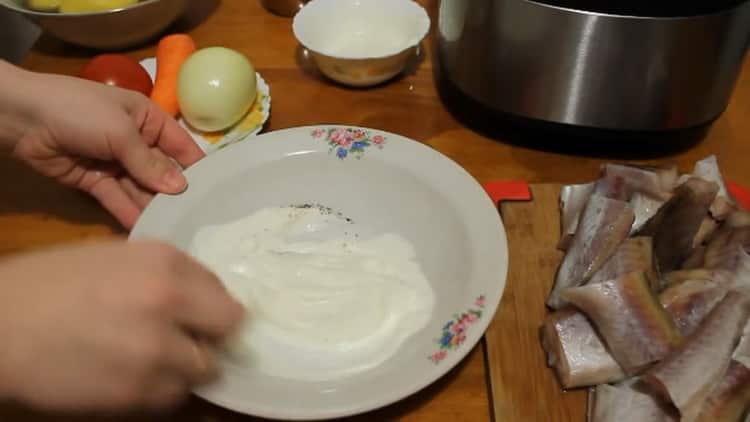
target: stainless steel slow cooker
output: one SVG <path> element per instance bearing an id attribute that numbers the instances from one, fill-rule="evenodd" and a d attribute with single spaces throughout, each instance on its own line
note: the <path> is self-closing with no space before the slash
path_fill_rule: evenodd
<path id="1" fill-rule="evenodd" d="M 725 109 L 743 63 L 750 38 L 750 1 L 705 0 L 698 2 L 685 0 L 440 0 L 438 24 L 438 59 L 443 75 L 463 93 L 494 110 L 536 120 L 602 129 L 649 131 L 666 131 L 703 125 L 713 120 Z"/>

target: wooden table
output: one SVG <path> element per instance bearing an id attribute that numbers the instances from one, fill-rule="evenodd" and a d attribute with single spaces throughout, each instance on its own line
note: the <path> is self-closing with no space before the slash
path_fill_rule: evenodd
<path id="1" fill-rule="evenodd" d="M 689 170 L 694 161 L 709 154 L 718 154 L 726 178 L 750 186 L 750 172 L 747 167 L 750 151 L 750 62 L 747 61 L 728 110 L 715 123 L 699 143 L 686 143 L 680 139 L 668 141 L 655 152 L 653 146 L 626 141 L 571 142 L 563 137 L 551 137 L 531 131 L 516 130 L 502 124 L 489 125 L 480 118 L 455 118 L 444 104 L 463 110 L 471 110 L 452 100 L 442 102 L 437 92 L 447 92 L 435 78 L 431 38 L 425 42 L 421 59 L 404 77 L 373 89 L 352 90 L 327 82 L 315 70 L 292 35 L 290 19 L 270 15 L 254 0 L 200 0 L 174 30 L 190 32 L 200 46 L 222 45 L 242 51 L 250 58 L 271 86 L 273 101 L 272 116 L 266 130 L 321 123 L 335 123 L 368 126 L 399 133 L 430 145 L 457 161 L 481 182 L 500 179 L 524 179 L 530 182 L 577 182 L 592 179 L 601 163 L 615 158 L 652 162 L 676 161 L 684 170 Z M 55 243 L 70 242 L 93 236 L 121 236 L 125 233 L 94 201 L 36 175 L 6 156 L 0 158 L 0 234 L 0 254 L 22 251 Z M 415 396 L 380 411 L 355 420 L 419 420 L 482 421 L 491 419 L 482 347 L 477 347 L 461 365 L 441 380 Z M 42 37 L 24 63 L 25 67 L 36 71 L 75 74 L 94 52 L 65 45 L 48 37 Z M 135 416 L 133 420 L 239 421 L 252 420 L 194 400 L 177 411 L 174 418 Z M 0 421 L 76 421 L 89 419 L 36 414 L 22 408 L 0 405 Z M 154 55 L 154 43 L 126 53 L 138 59 Z M 436 23 L 436 0 L 420 0 L 428 9 Z"/>

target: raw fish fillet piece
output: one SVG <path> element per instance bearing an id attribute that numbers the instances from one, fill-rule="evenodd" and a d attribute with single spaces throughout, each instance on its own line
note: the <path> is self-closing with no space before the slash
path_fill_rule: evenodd
<path id="1" fill-rule="evenodd" d="M 750 213 L 744 210 L 735 210 L 730 213 L 724 221 L 724 225 L 728 227 L 738 228 L 742 227 L 746 227 L 750 226 Z"/>
<path id="2" fill-rule="evenodd" d="M 713 388 L 709 396 L 703 404 L 696 421 L 701 422 L 742 422 L 745 414 L 750 406 L 750 369 L 744 365 L 736 361 L 732 360 L 724 373 L 718 382 Z"/>
<path id="3" fill-rule="evenodd" d="M 582 285 L 592 277 L 612 255 L 618 247 L 627 237 L 634 218 L 632 209 L 627 202 L 611 199 L 598 195 L 592 195 L 583 210 L 577 231 L 568 250 L 561 263 L 556 276 L 555 284 L 549 296 L 547 303 L 552 309 L 558 309 L 565 305 L 559 294 L 566 288 Z"/>
<path id="4" fill-rule="evenodd" d="M 602 196 L 613 199 L 629 202 L 633 192 L 628 185 L 626 180 L 621 176 L 614 174 L 608 174 L 605 172 L 602 177 L 595 182 L 593 194 Z"/>
<path id="5" fill-rule="evenodd" d="M 660 301 L 673 320 L 682 335 L 687 337 L 692 334 L 711 311 L 723 298 L 728 290 L 728 283 L 721 284 L 705 280 L 696 279 L 685 281 L 667 288 L 659 296 Z"/>
<path id="6" fill-rule="evenodd" d="M 711 240 L 707 247 L 704 258 L 704 263 L 707 268 L 721 268 L 731 270 L 735 269 L 742 258 L 743 252 L 750 250 L 750 226 L 735 228 L 727 226 L 722 228 Z"/>
<path id="7" fill-rule="evenodd" d="M 734 201 L 728 191 L 723 177 L 720 170 L 717 158 L 714 154 L 704 159 L 696 162 L 693 173 L 693 175 L 707 181 L 716 183 L 719 187 L 717 196 L 710 208 L 711 215 L 718 220 L 722 220 L 735 208 Z"/>
<path id="8" fill-rule="evenodd" d="M 698 415 L 701 406 L 715 384 L 720 378 L 728 366 L 731 356 L 747 318 L 747 303 L 745 298 L 737 292 L 730 291 L 705 319 L 694 333 L 676 350 L 663 361 L 644 374 L 642 378 L 656 393 L 669 400 L 679 409 L 684 420 L 692 420 Z"/>
<path id="9" fill-rule="evenodd" d="M 658 282 L 658 278 L 655 271 L 653 261 L 653 243 L 651 237 L 633 237 L 624 240 L 617 249 L 613 255 L 594 275 L 587 283 L 592 284 L 614 279 L 629 273 L 643 271 L 652 286 L 656 286 Z"/>
<path id="10" fill-rule="evenodd" d="M 561 222 L 561 238 L 557 248 L 564 251 L 567 250 L 577 229 L 580 215 L 595 188 L 595 182 L 590 183 L 573 185 L 567 185 L 562 188 L 560 196 Z"/>
<path id="11" fill-rule="evenodd" d="M 595 193 L 609 198 L 630 201 L 636 212 L 635 222 L 632 230 L 637 230 L 672 196 L 672 192 L 677 185 L 678 174 L 676 166 L 662 168 L 615 164 L 607 164 L 602 167 L 602 177 L 595 182 L 564 186 L 561 192 L 560 200 L 561 214 L 561 238 L 558 248 L 562 250 L 567 250 L 576 231 L 581 212 L 590 196 Z"/>
<path id="12" fill-rule="evenodd" d="M 705 254 L 707 249 L 707 245 L 697 245 L 693 250 L 686 260 L 683 263 L 681 269 L 699 269 L 705 267 Z"/>
<path id="13" fill-rule="evenodd" d="M 693 237 L 692 247 L 695 248 L 705 244 L 717 231 L 719 229 L 721 222 L 715 218 L 709 215 L 706 215 L 700 225 L 698 230 L 694 238 Z"/>
<path id="14" fill-rule="evenodd" d="M 730 286 L 734 276 L 731 271 L 720 269 L 697 268 L 695 269 L 683 269 L 670 272 L 662 275 L 662 285 L 669 288 L 687 281 L 695 281 L 712 282 L 721 285 Z"/>
<path id="15" fill-rule="evenodd" d="M 732 288 L 750 298 L 750 254 L 743 248 L 738 248 L 736 264 L 734 268 Z"/>
<path id="16" fill-rule="evenodd" d="M 657 396 L 646 390 L 636 382 L 628 382 L 621 385 L 609 385 L 605 384 L 597 386 L 589 396 L 589 422 L 674 422 L 678 421 L 677 413 Z"/>
<path id="17" fill-rule="evenodd" d="M 573 288 L 566 289 L 562 295 L 565 299 L 583 311 L 593 323 L 604 340 L 610 353 L 628 375 L 637 374 L 652 364 L 662 359 L 681 343 L 682 337 L 668 314 L 652 291 L 643 273 L 631 273 L 614 280 Z"/>
<path id="18" fill-rule="evenodd" d="M 543 347 L 547 355 L 547 364 L 554 369 L 560 382 L 565 389 L 615 382 L 625 378 L 623 371 L 608 351 L 604 343 L 588 319 L 581 312 L 574 308 L 564 308 L 546 316 L 541 332 Z"/>
<path id="19" fill-rule="evenodd" d="M 634 210 L 635 218 L 634 223 L 631 229 L 631 233 L 637 233 L 642 228 L 645 223 L 651 219 L 666 202 L 667 201 L 652 198 L 645 194 L 637 192 L 631 196 L 630 203 Z"/>
<path id="20" fill-rule="evenodd" d="M 732 355 L 732 359 L 741 363 L 750 369 L 750 319 L 745 324 L 741 338 L 740 342 L 735 349 Z"/>
<path id="21" fill-rule="evenodd" d="M 654 240 L 654 250 L 659 272 L 669 272 L 679 268 L 691 253 L 693 249 L 693 241 L 703 220 L 708 214 L 708 210 L 718 191 L 718 186 L 714 183 L 708 182 L 692 177 L 676 189 L 673 197 L 662 206 L 654 217 L 646 223 L 638 233 L 640 235 L 652 236 Z"/>
<path id="22" fill-rule="evenodd" d="M 679 177 L 677 167 L 661 168 L 616 164 L 606 164 L 603 171 L 606 176 L 622 178 L 626 186 L 626 190 L 631 193 L 638 192 L 645 194 L 655 199 L 659 199 L 663 201 L 669 200 L 675 188 Z"/>
<path id="23" fill-rule="evenodd" d="M 718 160 L 715 155 L 711 155 L 697 162 L 694 166 L 693 175 L 707 181 L 716 183 L 719 187 L 718 195 L 726 198 L 730 198 L 730 194 L 729 194 L 719 167 Z"/>
<path id="24" fill-rule="evenodd" d="M 742 415 L 750 410 L 750 319 L 745 325 L 740 342 L 733 352 L 731 360 L 727 369 L 720 380 L 714 387 L 708 398 L 703 404 L 698 422 L 724 421 L 739 422 L 743 421 Z"/>

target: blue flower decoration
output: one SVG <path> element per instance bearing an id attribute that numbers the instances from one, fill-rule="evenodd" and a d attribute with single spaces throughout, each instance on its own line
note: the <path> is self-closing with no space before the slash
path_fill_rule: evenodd
<path id="1" fill-rule="evenodd" d="M 343 147 L 339 147 L 337 150 L 337 157 L 342 159 L 346 157 L 348 155 L 348 151 L 344 148 Z"/>
<path id="2" fill-rule="evenodd" d="M 450 345 L 454 335 L 449 332 L 444 332 L 442 337 L 439 342 L 439 344 L 443 347 L 447 347 Z"/>

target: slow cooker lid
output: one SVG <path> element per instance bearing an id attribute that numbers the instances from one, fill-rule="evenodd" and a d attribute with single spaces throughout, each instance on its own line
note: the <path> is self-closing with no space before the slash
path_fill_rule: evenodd
<path id="1" fill-rule="evenodd" d="M 531 0 L 538 3 L 590 12 L 632 16 L 653 17 L 671 17 L 692 16 L 710 14 L 733 8 L 749 0 L 649 0 Z"/>

